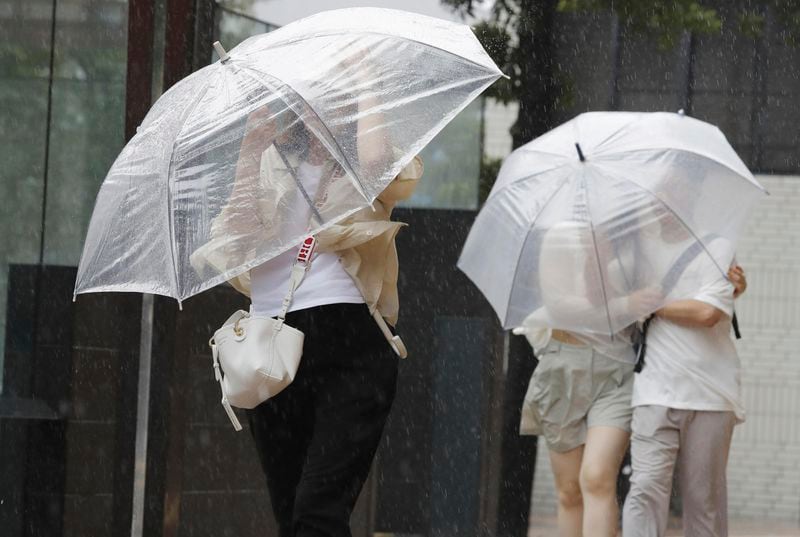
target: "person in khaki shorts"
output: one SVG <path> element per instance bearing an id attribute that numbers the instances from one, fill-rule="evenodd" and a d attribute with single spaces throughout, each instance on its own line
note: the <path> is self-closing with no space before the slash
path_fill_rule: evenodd
<path id="1" fill-rule="evenodd" d="M 630 345 L 623 344 L 610 351 L 596 349 L 567 332 L 553 329 L 550 341 L 536 352 L 539 362 L 531 379 L 523 407 L 520 434 L 541 435 L 546 441 L 558 496 L 558 519 L 559 535 L 564 537 L 585 535 L 614 536 L 617 529 L 616 478 L 628 444 L 632 411 L 630 401 L 633 382 L 633 354 Z"/>
<path id="2" fill-rule="evenodd" d="M 541 236 L 539 264 L 530 274 L 530 281 L 541 289 L 543 306 L 530 313 L 514 333 L 524 334 L 534 349 L 539 362 L 531 378 L 523 406 L 520 434 L 542 436 L 546 442 L 558 496 L 558 527 L 560 537 L 579 537 L 583 535 L 616 537 L 619 519 L 616 497 L 616 479 L 630 439 L 631 403 L 635 356 L 631 343 L 632 327 L 625 328 L 612 337 L 554 329 L 577 311 L 594 312 L 604 320 L 618 309 L 652 311 L 652 294 L 648 291 L 624 294 L 605 304 L 591 280 L 596 261 L 594 248 L 611 248 L 612 244 L 606 235 L 594 234 L 584 221 L 559 221 Z M 619 269 L 609 266 L 605 272 L 609 286 L 618 287 L 621 279 Z"/>
<path id="3" fill-rule="evenodd" d="M 631 487 L 624 506 L 623 521 L 623 537 L 662 537 L 666 532 L 673 473 L 677 462 L 678 479 L 683 503 L 683 532 L 688 537 L 727 537 L 727 499 L 726 466 L 734 425 L 744 420 L 740 391 L 740 362 L 730 334 L 734 299 L 747 288 L 743 270 L 734 263 L 726 279 L 706 256 L 699 256 L 684 270 L 706 275 L 705 286 L 690 299 L 671 302 L 656 312 L 648 330 L 646 359 L 641 371 L 635 378 L 632 402 L 634 407 L 631 444 L 632 466 Z M 681 241 L 653 241 L 652 248 L 659 248 L 666 254 L 671 247 L 676 251 L 686 247 Z M 723 239 L 716 239 L 706 246 L 717 253 L 731 248 Z"/>

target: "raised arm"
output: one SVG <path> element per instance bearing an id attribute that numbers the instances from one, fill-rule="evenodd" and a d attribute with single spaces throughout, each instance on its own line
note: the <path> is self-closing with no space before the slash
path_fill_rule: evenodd
<path id="1" fill-rule="evenodd" d="M 340 73 L 347 79 L 351 97 L 355 105 L 343 107 L 347 114 L 352 114 L 357 118 L 356 129 L 359 166 L 368 173 L 375 165 L 379 166 L 391 157 L 391 147 L 385 123 L 385 117 L 380 108 L 381 101 L 377 97 L 382 90 L 379 74 L 370 68 L 370 50 L 354 50 L 342 63 Z"/>
<path id="2" fill-rule="evenodd" d="M 359 117 L 357 125 L 357 142 L 359 161 L 362 168 L 368 169 L 386 162 L 391 156 L 391 150 L 385 125 L 385 117 L 378 109 L 378 101 L 370 91 L 359 98 Z"/>
<path id="3" fill-rule="evenodd" d="M 268 106 L 263 106 L 249 115 L 245 128 L 245 134 L 242 140 L 235 170 L 235 175 L 233 187 L 226 203 L 219 214 L 212 223 L 211 233 L 213 237 L 223 234 L 241 235 L 254 232 L 263 223 L 255 208 L 259 205 L 254 202 L 262 195 L 259 177 L 262 154 L 273 142 L 276 134 L 275 119 Z"/>

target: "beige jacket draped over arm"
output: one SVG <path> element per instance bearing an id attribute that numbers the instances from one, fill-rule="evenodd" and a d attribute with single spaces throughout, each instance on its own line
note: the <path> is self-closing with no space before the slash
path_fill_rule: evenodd
<path id="1" fill-rule="evenodd" d="M 317 234 L 317 251 L 337 253 L 340 257 L 343 267 L 356 284 L 371 312 L 378 311 L 392 325 L 396 324 L 399 312 L 397 284 L 399 268 L 395 240 L 398 231 L 406 224 L 390 220 L 392 210 L 398 202 L 410 197 L 423 173 L 423 161 L 417 156 L 407 165 L 378 197 L 371 207 L 366 207 Z M 228 281 L 235 289 L 250 297 L 250 273 L 246 272 Z"/>

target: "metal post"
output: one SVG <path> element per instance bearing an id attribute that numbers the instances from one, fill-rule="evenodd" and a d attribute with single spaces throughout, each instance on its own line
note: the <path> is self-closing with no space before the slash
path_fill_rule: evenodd
<path id="1" fill-rule="evenodd" d="M 141 310 L 138 385 L 136 393 L 136 423 L 133 453 L 124 445 L 121 450 L 125 459 L 132 457 L 131 461 L 126 460 L 122 463 L 133 465 L 132 480 L 125 479 L 115 493 L 122 493 L 122 487 L 131 491 L 130 503 L 125 502 L 124 510 L 131 509 L 126 513 L 116 513 L 120 526 L 124 524 L 129 526 L 131 537 L 142 537 L 145 497 L 145 474 L 147 459 L 147 426 L 149 419 L 149 389 L 152 343 L 153 295 L 143 295 Z M 155 0 L 129 0 L 125 119 L 125 139 L 130 141 L 151 106 L 153 93 L 153 70 L 155 22 Z M 129 515 L 129 525 L 125 523 Z M 119 526 L 118 531 L 124 531 Z"/>
<path id="2" fill-rule="evenodd" d="M 147 446 L 149 419 L 150 385 L 153 332 L 153 309 L 154 299 L 153 295 L 145 294 L 142 300 L 140 339 L 136 423 L 133 496 L 132 507 L 131 537 L 143 537 L 144 531 L 145 494 L 147 458 Z"/>

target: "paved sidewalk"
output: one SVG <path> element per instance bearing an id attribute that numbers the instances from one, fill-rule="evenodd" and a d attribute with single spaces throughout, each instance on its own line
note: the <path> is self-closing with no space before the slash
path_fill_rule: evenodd
<path id="1" fill-rule="evenodd" d="M 800 526 L 791 527 L 787 524 L 782 526 L 774 523 L 762 523 L 752 520 L 730 520 L 730 526 L 729 537 L 800 537 Z M 558 537 L 555 517 L 533 517 L 531 521 L 528 537 Z M 670 528 L 666 534 L 670 537 L 679 537 L 683 535 L 678 518 L 670 521 Z"/>

